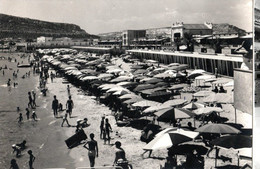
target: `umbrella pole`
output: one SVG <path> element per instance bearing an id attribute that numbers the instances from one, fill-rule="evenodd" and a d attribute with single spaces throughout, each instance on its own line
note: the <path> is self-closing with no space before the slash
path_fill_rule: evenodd
<path id="1" fill-rule="evenodd" d="M 237 118 L 236 107 L 235 110 L 235 123 L 237 123 Z"/>
<path id="2" fill-rule="evenodd" d="M 216 148 L 215 159 L 215 167 L 217 167 L 217 147 L 214 148 Z"/>
<path id="3" fill-rule="evenodd" d="M 238 158 L 238 168 L 240 165 L 239 154 L 239 150 L 237 154 Z"/>
<path id="4" fill-rule="evenodd" d="M 195 123 L 195 117 L 194 120 L 194 128 L 196 128 Z"/>

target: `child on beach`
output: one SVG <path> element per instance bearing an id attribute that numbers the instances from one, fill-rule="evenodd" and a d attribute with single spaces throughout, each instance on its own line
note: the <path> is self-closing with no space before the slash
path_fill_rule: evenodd
<path id="1" fill-rule="evenodd" d="M 54 99 L 52 103 L 52 106 L 54 117 L 57 117 L 58 113 L 58 109 L 59 103 L 57 99 L 56 100 L 56 95 L 54 95 Z"/>
<path id="2" fill-rule="evenodd" d="M 70 117 L 71 119 L 72 110 L 74 106 L 73 99 L 72 101 L 71 96 L 69 96 L 69 100 L 67 100 L 66 107 L 68 111 Z"/>
<path id="3" fill-rule="evenodd" d="M 35 121 L 37 121 L 37 116 L 35 111 L 33 111 L 32 115 L 32 119 Z"/>
<path id="4" fill-rule="evenodd" d="M 10 169 L 19 169 L 18 164 L 17 164 L 15 159 L 13 159 L 12 158 L 11 163 Z"/>
<path id="5" fill-rule="evenodd" d="M 29 169 L 33 169 L 33 162 L 35 161 L 35 157 L 32 153 L 32 150 L 30 150 L 28 151 L 29 157 Z"/>
<path id="6" fill-rule="evenodd" d="M 23 119 L 22 113 L 20 113 L 18 118 L 16 119 L 20 119 L 18 121 L 18 123 L 22 123 Z"/>
<path id="7" fill-rule="evenodd" d="M 69 113 L 68 110 L 67 110 L 63 118 L 63 120 L 61 126 L 62 128 L 65 121 L 70 128 L 70 125 L 67 119 L 68 113 Z"/>
<path id="8" fill-rule="evenodd" d="M 27 120 L 29 120 L 30 114 L 30 112 L 28 108 L 25 109 L 26 111 Z"/>

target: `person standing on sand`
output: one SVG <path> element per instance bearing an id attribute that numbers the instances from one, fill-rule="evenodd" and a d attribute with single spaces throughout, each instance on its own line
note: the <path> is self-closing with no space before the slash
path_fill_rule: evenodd
<path id="1" fill-rule="evenodd" d="M 108 144 L 110 144 L 110 138 L 111 140 L 110 135 L 110 131 L 112 131 L 111 125 L 110 124 L 107 118 L 105 120 L 105 138 L 104 139 L 106 143 L 106 138 L 108 140 Z"/>
<path id="2" fill-rule="evenodd" d="M 35 157 L 32 153 L 32 150 L 30 150 L 28 151 L 29 157 L 29 169 L 33 169 L 33 162 L 35 161 Z"/>
<path id="3" fill-rule="evenodd" d="M 69 97 L 70 95 L 70 87 L 71 86 L 67 85 L 67 90 Z"/>
<path id="4" fill-rule="evenodd" d="M 18 118 L 16 119 L 18 119 L 18 123 L 22 123 L 23 119 L 22 113 L 20 113 Z"/>
<path id="5" fill-rule="evenodd" d="M 100 136 L 101 140 L 104 132 L 105 132 L 104 129 L 104 124 L 105 116 L 102 116 L 101 122 L 100 125 Z"/>
<path id="6" fill-rule="evenodd" d="M 71 119 L 72 111 L 72 110 L 74 106 L 73 99 L 72 101 L 71 96 L 69 96 L 69 100 L 67 100 L 66 107 L 70 117 Z"/>
<path id="7" fill-rule="evenodd" d="M 35 108 L 36 106 L 36 101 L 35 103 L 36 99 L 36 94 L 33 90 L 32 93 L 32 104 Z"/>
<path id="8" fill-rule="evenodd" d="M 68 110 L 67 110 L 63 118 L 63 120 L 61 126 L 62 128 L 65 121 L 70 128 L 70 125 L 67 119 L 68 114 Z"/>
<path id="9" fill-rule="evenodd" d="M 31 92 L 28 92 L 28 100 L 29 98 L 28 109 L 29 107 L 33 108 L 33 102 L 31 94 Z"/>
<path id="10" fill-rule="evenodd" d="M 11 165 L 9 169 L 19 169 L 18 164 L 17 164 L 15 159 L 12 159 L 11 161 Z"/>
<path id="11" fill-rule="evenodd" d="M 53 108 L 54 117 L 57 117 L 58 111 L 58 107 L 59 103 L 57 99 L 56 100 L 56 95 L 54 95 L 54 99 L 52 103 L 52 110 Z"/>
<path id="12" fill-rule="evenodd" d="M 86 143 L 83 147 L 87 149 L 89 151 L 88 154 L 90 163 L 90 167 L 94 167 L 95 163 L 95 157 L 98 157 L 98 145 L 96 140 L 94 140 L 94 135 L 92 132 L 90 135 L 91 140 Z M 88 144 L 88 148 L 87 146 Z"/>
<path id="13" fill-rule="evenodd" d="M 30 112 L 28 108 L 25 109 L 26 111 L 27 120 L 29 120 L 30 116 Z"/>

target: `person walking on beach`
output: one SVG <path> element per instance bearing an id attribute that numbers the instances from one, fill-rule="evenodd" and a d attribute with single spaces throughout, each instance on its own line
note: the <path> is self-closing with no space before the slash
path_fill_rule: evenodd
<path id="1" fill-rule="evenodd" d="M 33 111 L 32 115 L 32 119 L 35 121 L 37 121 L 37 116 L 35 111 Z"/>
<path id="2" fill-rule="evenodd" d="M 73 99 L 72 101 L 71 96 L 69 96 L 69 100 L 67 100 L 66 107 L 69 113 L 70 118 L 71 118 L 72 112 L 72 110 L 74 106 Z"/>
<path id="3" fill-rule="evenodd" d="M 18 123 L 22 123 L 23 119 L 22 113 L 20 113 L 18 118 L 16 119 L 18 119 Z"/>
<path id="4" fill-rule="evenodd" d="M 70 87 L 71 86 L 67 85 L 67 90 L 69 96 L 70 94 Z"/>
<path id="5" fill-rule="evenodd" d="M 19 169 L 19 168 L 18 164 L 17 164 L 15 159 L 12 159 L 11 161 L 11 165 L 9 169 Z"/>
<path id="6" fill-rule="evenodd" d="M 8 79 L 7 86 L 10 86 L 11 84 L 11 79 Z"/>
<path id="7" fill-rule="evenodd" d="M 33 90 L 32 92 L 32 104 L 35 108 L 36 106 L 36 94 Z"/>
<path id="8" fill-rule="evenodd" d="M 101 122 L 100 125 L 100 137 L 102 140 L 103 133 L 105 132 L 104 129 L 105 116 L 102 116 Z"/>
<path id="9" fill-rule="evenodd" d="M 105 120 L 105 135 L 104 140 L 106 144 L 106 140 L 108 140 L 108 144 L 110 144 L 110 138 L 111 140 L 110 135 L 110 131 L 112 131 L 111 125 L 110 124 L 107 118 Z"/>
<path id="10" fill-rule="evenodd" d="M 35 157 L 32 153 L 32 150 L 30 150 L 28 151 L 29 157 L 29 169 L 33 169 L 33 162 L 35 161 Z"/>
<path id="11" fill-rule="evenodd" d="M 54 117 L 57 117 L 58 111 L 59 102 L 58 101 L 56 98 L 56 95 L 54 95 L 54 99 L 52 103 L 52 107 L 54 115 Z"/>
<path id="12" fill-rule="evenodd" d="M 28 109 L 29 107 L 33 108 L 33 100 L 31 94 L 31 92 L 28 92 L 28 100 L 29 98 Z"/>
<path id="13" fill-rule="evenodd" d="M 25 109 L 26 111 L 27 120 L 29 120 L 30 116 L 30 112 L 28 108 Z"/>
<path id="14" fill-rule="evenodd" d="M 69 113 L 68 110 L 67 110 L 63 118 L 63 120 L 61 126 L 62 128 L 65 121 L 70 128 L 70 125 L 67 119 L 68 113 Z"/>
<path id="15" fill-rule="evenodd" d="M 90 163 L 90 167 L 94 167 L 95 163 L 95 157 L 98 157 L 98 145 L 96 140 L 94 140 L 94 135 L 92 132 L 90 135 L 91 140 L 86 143 L 83 147 L 87 149 L 88 150 L 88 154 Z"/>

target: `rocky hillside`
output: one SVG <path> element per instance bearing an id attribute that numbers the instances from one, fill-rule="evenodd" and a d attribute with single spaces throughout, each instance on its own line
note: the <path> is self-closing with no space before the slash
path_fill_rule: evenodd
<path id="1" fill-rule="evenodd" d="M 34 39 L 40 36 L 62 37 L 79 38 L 96 38 L 97 36 L 86 33 L 85 30 L 81 29 L 78 25 L 72 24 L 62 23 L 58 23 L 43 21 L 32 19 L 1 14 L 0 15 L 0 39 L 3 38 L 21 38 L 30 39 L 30 38 Z"/>
<path id="2" fill-rule="evenodd" d="M 244 34 L 245 32 L 245 31 L 233 25 L 227 24 L 228 23 L 225 23 L 221 24 L 213 24 L 213 32 L 214 34 L 229 33 L 237 33 Z M 160 38 L 171 37 L 171 27 L 164 27 L 160 28 L 154 28 L 146 29 L 146 36 L 149 38 Z M 103 39 L 116 39 L 121 38 L 122 34 L 122 32 L 112 32 L 108 33 L 103 33 L 98 35 Z"/>

